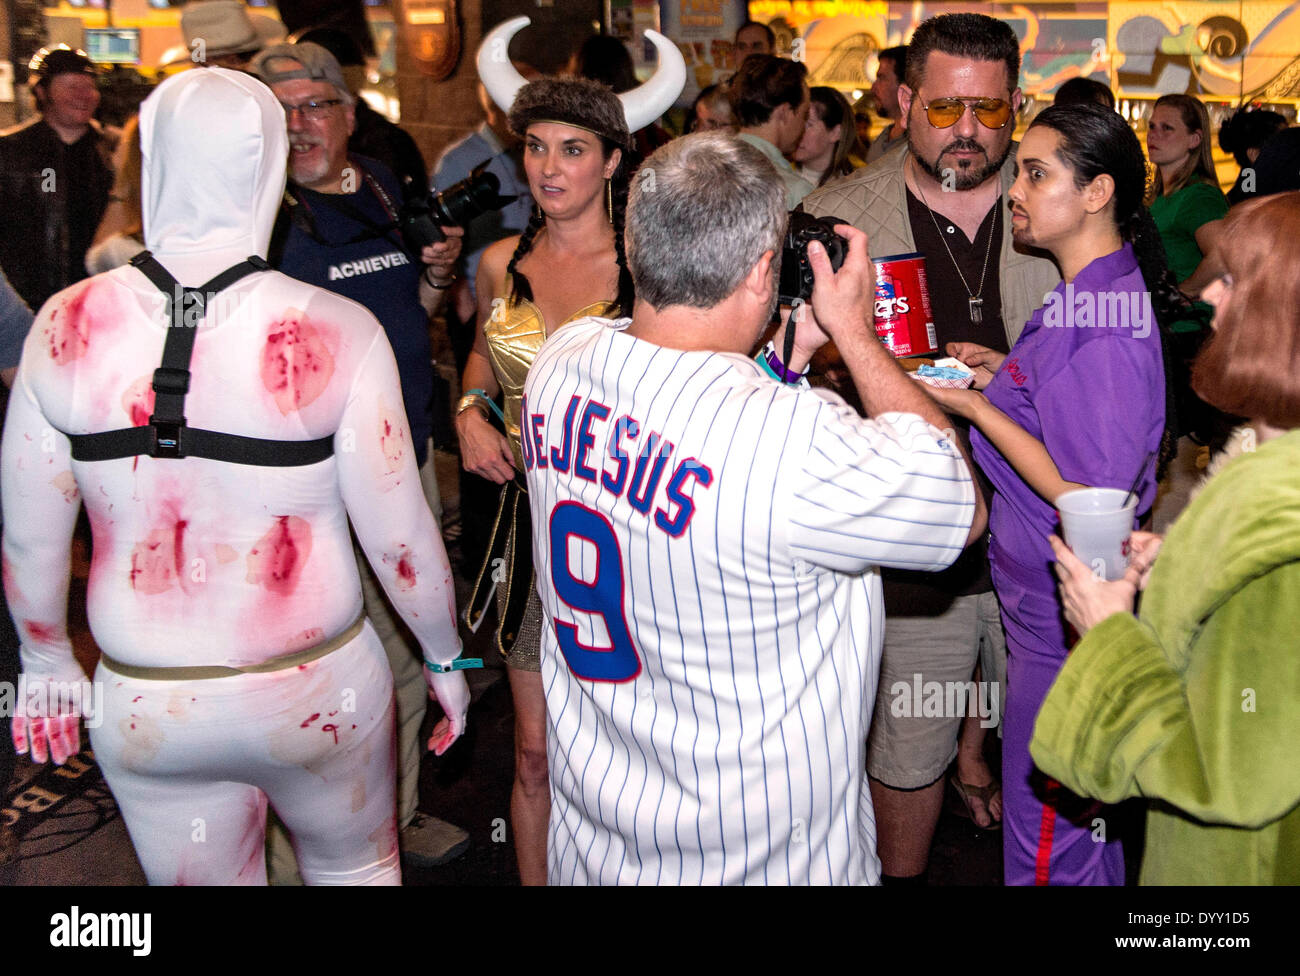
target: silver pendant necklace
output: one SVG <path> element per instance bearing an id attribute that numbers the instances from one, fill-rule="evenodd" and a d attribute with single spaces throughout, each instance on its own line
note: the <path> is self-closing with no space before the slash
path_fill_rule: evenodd
<path id="1" fill-rule="evenodd" d="M 997 228 L 1001 197 L 1000 193 L 994 205 L 995 211 L 987 243 L 978 291 L 973 293 L 940 228 L 932 208 L 930 208 L 919 179 L 916 179 L 916 187 L 935 227 L 936 232 L 961 280 L 968 297 L 968 305 L 971 323 L 982 323 L 983 290 L 991 249 L 991 244 Z"/>

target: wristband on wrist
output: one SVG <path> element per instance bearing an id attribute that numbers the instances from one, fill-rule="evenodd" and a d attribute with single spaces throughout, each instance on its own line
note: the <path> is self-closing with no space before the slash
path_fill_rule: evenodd
<path id="1" fill-rule="evenodd" d="M 486 416 L 488 410 L 495 414 L 504 425 L 506 420 L 503 412 L 485 390 L 478 388 L 470 390 L 458 400 L 456 412 L 457 417 L 472 407 L 476 407 L 482 410 Z"/>
<path id="2" fill-rule="evenodd" d="M 423 660 L 426 667 L 433 673 L 450 673 L 455 671 L 482 668 L 483 664 L 482 658 L 462 658 L 459 653 L 456 658 L 447 664 L 441 664 L 430 661 L 426 656 Z"/>
<path id="3" fill-rule="evenodd" d="M 445 290 L 451 287 L 457 279 L 457 276 L 453 274 L 447 281 L 440 283 L 435 281 L 430 277 L 431 265 L 426 265 L 423 276 L 426 284 L 435 290 Z"/>
<path id="4" fill-rule="evenodd" d="M 783 383 L 797 383 L 807 375 L 807 368 L 802 372 L 797 372 L 787 369 L 781 359 L 773 343 L 770 340 L 755 358 L 759 365 L 772 377 Z"/>

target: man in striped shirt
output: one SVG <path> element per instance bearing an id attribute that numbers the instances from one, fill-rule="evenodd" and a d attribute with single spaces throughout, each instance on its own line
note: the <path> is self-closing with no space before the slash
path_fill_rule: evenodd
<path id="1" fill-rule="evenodd" d="M 658 149 L 636 176 L 628 210 L 626 249 L 638 296 L 632 320 L 584 319 L 562 328 L 541 349 L 525 384 L 523 434 L 538 584 L 544 612 L 542 671 L 547 698 L 552 805 L 548 860 L 551 883 L 877 883 L 880 874 L 862 751 L 875 694 L 883 627 L 878 565 L 934 570 L 948 566 L 985 524 L 984 506 L 942 411 L 877 342 L 869 315 L 872 278 L 864 234 L 843 225 L 849 256 L 836 275 L 818 244 L 810 249 L 816 277 L 811 316 L 801 309 L 791 363 L 782 364 L 775 345 L 748 359 L 773 313 L 785 215 L 783 187 L 760 152 L 731 136 L 702 132 Z M 852 373 L 870 419 L 863 419 L 835 395 L 809 389 L 798 372 L 830 336 Z"/>

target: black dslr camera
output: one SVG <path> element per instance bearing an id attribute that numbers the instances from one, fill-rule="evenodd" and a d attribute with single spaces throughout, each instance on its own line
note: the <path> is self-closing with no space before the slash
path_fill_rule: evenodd
<path id="1" fill-rule="evenodd" d="M 503 196 L 499 194 L 500 184 L 496 175 L 485 171 L 486 161 L 473 170 L 469 177 L 437 195 L 428 194 L 423 188 L 407 183 L 407 194 L 399 215 L 399 228 L 408 249 L 418 254 L 424 247 L 446 240 L 440 226 L 464 226 L 480 215 L 501 208 L 515 200 L 516 196 Z"/>
<path id="2" fill-rule="evenodd" d="M 848 223 L 834 216 L 814 217 L 802 211 L 794 211 L 790 215 L 783 243 L 778 291 L 780 304 L 793 305 L 797 301 L 808 302 L 814 286 L 813 272 L 808 259 L 808 244 L 813 241 L 819 241 L 826 250 L 833 271 L 839 271 L 847 254 L 848 242 L 833 231 L 836 224 Z"/>

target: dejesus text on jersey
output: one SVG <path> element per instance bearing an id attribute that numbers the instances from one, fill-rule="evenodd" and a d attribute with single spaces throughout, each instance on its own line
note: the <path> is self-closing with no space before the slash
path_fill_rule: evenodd
<path id="1" fill-rule="evenodd" d="M 583 405 L 579 396 L 573 395 L 565 408 L 562 443 L 548 445 L 545 440 L 546 414 L 529 412 L 527 397 L 523 399 L 521 443 L 526 470 L 547 468 L 597 485 L 616 499 L 625 495 L 629 505 L 643 516 L 652 517 L 655 526 L 670 536 L 682 536 L 694 516 L 693 483 L 707 490 L 714 480 L 712 470 L 692 456 L 676 461 L 661 493 L 659 489 L 673 460 L 675 445 L 654 431 L 644 431 L 640 421 L 626 413 L 610 423 L 611 408 L 592 399 Z M 603 452 L 597 452 L 596 444 L 604 444 Z"/>

